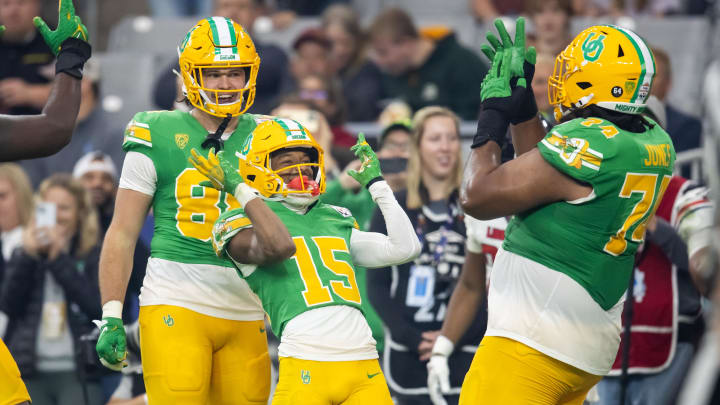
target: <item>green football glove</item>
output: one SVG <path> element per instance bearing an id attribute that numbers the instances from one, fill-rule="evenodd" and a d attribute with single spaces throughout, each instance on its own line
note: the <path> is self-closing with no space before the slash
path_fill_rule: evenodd
<path id="1" fill-rule="evenodd" d="M 481 89 L 481 102 L 484 108 L 493 103 L 492 99 L 501 98 L 509 98 L 512 94 L 510 83 L 510 69 L 511 51 L 502 47 L 495 55 L 492 61 L 492 65 L 482 82 Z M 511 111 L 512 105 L 500 107 L 504 111 Z"/>
<path id="2" fill-rule="evenodd" d="M 349 170 L 348 174 L 357 181 L 364 187 L 368 187 L 378 181 L 382 180 L 382 175 L 378 158 L 372 149 L 366 141 L 363 132 L 358 135 L 357 143 L 353 146 L 351 148 L 357 158 L 361 160 L 361 165 L 359 170 Z"/>
<path id="3" fill-rule="evenodd" d="M 518 78 L 516 86 L 525 87 L 532 82 L 532 76 L 534 73 L 534 65 L 536 61 L 536 51 L 534 47 L 526 48 L 525 29 L 525 21 L 523 17 L 519 17 L 516 21 L 515 39 L 514 43 L 511 39 L 508 32 L 503 23 L 499 18 L 494 21 L 495 26 L 502 40 L 502 42 L 491 32 L 487 33 L 486 37 L 492 48 L 484 43 L 481 47 L 482 52 L 492 61 L 495 57 L 495 53 L 500 49 L 511 49 L 511 53 L 510 68 L 511 78 Z M 527 77 L 527 65 L 532 66 L 533 70 L 529 78 Z"/>
<path id="4" fill-rule="evenodd" d="M 191 156 L 187 159 L 195 168 L 210 181 L 201 183 L 199 185 L 209 186 L 221 191 L 225 191 L 233 194 L 238 186 L 245 181 L 240 174 L 224 156 L 224 151 L 215 154 L 215 149 L 211 148 L 208 154 L 208 158 L 203 157 L 193 148 L 191 151 Z"/>
<path id="5" fill-rule="evenodd" d="M 534 76 L 536 57 L 535 47 L 525 48 L 525 21 L 523 17 L 519 17 L 516 21 L 515 39 L 513 43 L 501 19 L 496 19 L 494 23 L 502 42 L 491 32 L 487 33 L 486 38 L 492 47 L 485 44 L 481 46 L 481 50 L 492 62 L 497 52 L 502 49 L 509 49 L 511 53 L 510 62 L 510 80 L 512 91 L 512 97 L 510 101 L 513 105 L 512 112 L 509 117 L 512 124 L 516 124 L 526 121 L 537 115 L 538 111 L 531 85 Z"/>
<path id="6" fill-rule="evenodd" d="M 4 32 L 6 28 L 4 25 L 0 25 L 0 38 Z"/>
<path id="7" fill-rule="evenodd" d="M 115 371 L 120 371 L 129 364 L 125 361 L 127 356 L 126 345 L 126 335 L 122 319 L 113 317 L 103 317 L 102 321 L 92 320 L 100 330 L 100 334 L 96 346 L 96 351 L 103 366 Z"/>
<path id="8" fill-rule="evenodd" d="M 87 29 L 82 23 L 81 19 L 76 15 L 72 0 L 59 0 L 59 12 L 57 29 L 53 31 L 50 29 L 42 18 L 36 16 L 32 21 L 41 34 L 51 50 L 56 56 L 61 49 L 61 45 L 69 38 L 75 38 L 89 43 L 89 38 Z"/>

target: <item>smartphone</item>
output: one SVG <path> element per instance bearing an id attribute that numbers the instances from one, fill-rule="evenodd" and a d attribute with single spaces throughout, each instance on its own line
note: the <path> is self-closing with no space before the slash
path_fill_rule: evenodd
<path id="1" fill-rule="evenodd" d="M 404 158 L 380 158 L 379 161 L 382 173 L 389 174 L 400 173 L 406 171 L 407 167 L 408 159 Z"/>
<path id="2" fill-rule="evenodd" d="M 56 223 L 56 204 L 49 202 L 37 202 L 35 209 L 36 227 L 53 227 Z"/>

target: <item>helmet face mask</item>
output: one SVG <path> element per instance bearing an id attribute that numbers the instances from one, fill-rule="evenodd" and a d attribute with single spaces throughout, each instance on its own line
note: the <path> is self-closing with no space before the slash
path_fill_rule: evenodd
<path id="1" fill-rule="evenodd" d="M 194 107 L 214 116 L 225 117 L 229 114 L 233 117 L 243 113 L 254 103 L 256 83 L 260 60 L 251 39 L 241 26 L 229 19 L 222 17 L 212 17 L 200 21 L 188 33 L 178 49 L 180 72 L 183 84 L 183 90 L 188 100 Z M 243 69 L 246 77 L 241 88 L 221 89 L 208 87 L 207 73 L 222 69 L 231 72 L 235 69 Z M 237 94 L 231 102 L 222 100 L 226 95 L 232 97 Z"/>
<path id="2" fill-rule="evenodd" d="M 555 117 L 558 121 L 569 112 L 594 104 L 613 111 L 631 114 L 640 114 L 644 110 L 655 73 L 655 62 L 651 51 L 643 39 L 630 30 L 614 26 L 593 26 L 581 32 L 556 58 L 553 74 L 548 81 L 548 97 L 551 104 L 555 106 Z"/>
<path id="3" fill-rule="evenodd" d="M 240 152 L 235 152 L 240 160 L 239 164 L 240 172 L 246 183 L 258 190 L 264 198 L 272 200 L 292 200 L 313 201 L 325 191 L 324 154 L 322 147 L 313 139 L 311 134 L 301 125 L 295 121 L 288 119 L 276 118 L 259 124 L 247 139 Z M 309 162 L 293 161 L 282 167 L 272 168 L 272 160 L 284 152 L 297 152 L 302 152 L 310 157 Z M 286 183 L 283 177 L 289 177 L 288 173 L 295 174 L 290 182 Z M 312 173 L 310 177 L 302 173 L 310 168 Z"/>

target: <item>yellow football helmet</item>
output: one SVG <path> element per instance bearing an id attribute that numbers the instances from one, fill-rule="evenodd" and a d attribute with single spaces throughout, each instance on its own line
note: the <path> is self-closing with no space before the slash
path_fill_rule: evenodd
<path id="1" fill-rule="evenodd" d="M 227 18 L 221 17 L 212 17 L 199 21 L 187 34 L 178 48 L 180 72 L 183 83 L 183 90 L 189 101 L 193 106 L 214 116 L 225 117 L 229 114 L 236 116 L 246 111 L 253 103 L 256 90 L 256 82 L 260 61 L 253 42 L 245 30 L 238 24 Z M 219 91 L 205 87 L 203 81 L 203 69 L 232 68 L 245 68 L 245 88 Z M 238 93 L 239 97 L 232 102 L 222 103 L 220 97 L 229 93 Z"/>
<path id="2" fill-rule="evenodd" d="M 615 26 L 607 25 L 590 27 L 581 32 L 556 58 L 553 73 L 548 82 L 548 94 L 550 103 L 555 106 L 554 115 L 558 121 L 569 112 L 592 104 L 615 111 L 632 114 L 639 114 L 644 110 L 655 73 L 655 63 L 653 54 L 643 39 L 635 33 L 627 29 Z"/>
<path id="3" fill-rule="evenodd" d="M 325 191 L 324 154 L 322 147 L 317 143 L 307 129 L 293 119 L 275 118 L 263 122 L 258 125 L 246 140 L 240 151 L 235 153 L 239 158 L 239 170 L 246 183 L 259 191 L 261 195 L 269 199 L 282 199 L 293 194 L 302 194 L 316 197 Z M 271 166 L 271 158 L 274 152 L 284 149 L 294 149 L 297 148 L 306 148 L 312 162 L 283 167 L 279 170 L 274 170 Z M 299 175 L 291 185 L 285 184 L 282 178 L 278 173 L 287 170 L 297 170 Z M 300 171 L 303 166 L 310 166 L 313 171 L 313 179 L 305 178 Z"/>

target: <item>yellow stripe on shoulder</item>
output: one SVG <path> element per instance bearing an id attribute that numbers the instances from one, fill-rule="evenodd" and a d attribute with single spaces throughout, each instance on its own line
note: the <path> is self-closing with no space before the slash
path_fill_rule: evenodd
<path id="1" fill-rule="evenodd" d="M 133 142 L 145 145 L 145 146 L 152 147 L 151 133 L 148 125 L 147 124 L 135 121 L 131 121 L 128 125 L 125 131 L 125 142 Z"/>

